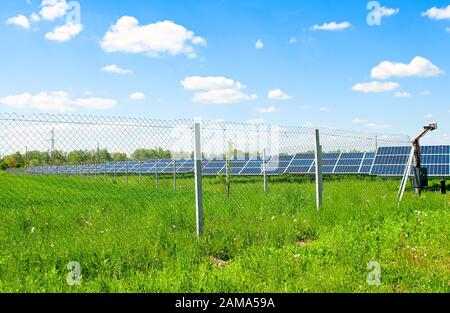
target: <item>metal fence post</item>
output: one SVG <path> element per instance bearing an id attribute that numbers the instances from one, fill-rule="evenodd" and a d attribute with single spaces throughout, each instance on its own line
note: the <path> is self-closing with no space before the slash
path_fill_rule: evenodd
<path id="1" fill-rule="evenodd" d="M 173 161 L 173 175 L 174 191 L 178 190 L 177 189 L 177 183 L 176 170 L 177 164 L 175 158 Z"/>
<path id="2" fill-rule="evenodd" d="M 117 164 L 115 160 L 114 162 L 114 184 L 118 183 L 117 182 L 117 177 L 116 166 Z"/>
<path id="3" fill-rule="evenodd" d="M 320 144 L 320 136 L 319 129 L 315 129 L 315 160 L 316 168 L 315 166 L 316 186 L 316 205 L 318 210 L 320 210 L 322 206 L 323 184 L 322 162 L 322 148 Z"/>
<path id="4" fill-rule="evenodd" d="M 158 191 L 158 186 L 159 188 L 158 183 L 159 185 L 158 176 L 158 159 L 155 159 L 155 181 L 156 191 Z"/>
<path id="5" fill-rule="evenodd" d="M 139 158 L 139 184 L 141 184 L 142 177 L 141 166 L 142 168 L 141 158 Z"/>
<path id="6" fill-rule="evenodd" d="M 266 156 L 266 149 L 264 149 L 263 152 L 263 158 L 262 162 L 263 166 L 263 170 L 264 186 L 264 192 L 267 193 L 268 191 L 267 171 Z"/>
<path id="7" fill-rule="evenodd" d="M 125 168 L 126 174 L 126 184 L 128 187 L 129 182 L 128 167 L 129 163 L 128 165 L 128 160 L 127 160 L 125 165 L 126 169 Z"/>
<path id="8" fill-rule="evenodd" d="M 200 124 L 195 122 L 194 131 L 194 141 L 195 147 L 194 151 L 195 167 L 195 184 L 196 206 L 196 211 L 197 233 L 197 237 L 200 238 L 203 232 L 203 216 L 202 193 L 202 165 L 201 167 L 202 158 L 201 143 Z"/>
<path id="9" fill-rule="evenodd" d="M 107 170 L 106 159 L 104 159 L 104 182 L 108 181 L 107 180 Z"/>

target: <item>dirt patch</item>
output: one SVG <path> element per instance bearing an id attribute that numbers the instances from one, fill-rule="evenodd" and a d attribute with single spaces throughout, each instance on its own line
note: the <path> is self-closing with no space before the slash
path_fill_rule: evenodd
<path id="1" fill-rule="evenodd" d="M 313 242 L 312 240 L 301 240 L 303 241 L 299 241 L 295 244 L 299 247 L 302 248 L 310 246 Z"/>
<path id="2" fill-rule="evenodd" d="M 215 257 L 210 257 L 210 260 L 212 264 L 216 267 L 220 269 L 224 269 L 228 264 L 228 262 L 217 258 Z"/>

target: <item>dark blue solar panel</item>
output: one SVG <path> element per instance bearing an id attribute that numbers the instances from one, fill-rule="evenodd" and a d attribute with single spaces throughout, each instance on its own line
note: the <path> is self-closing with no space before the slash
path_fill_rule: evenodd
<path id="1" fill-rule="evenodd" d="M 336 166 L 335 171 L 335 173 L 358 173 L 360 166 Z"/>
<path id="2" fill-rule="evenodd" d="M 360 173 L 363 174 L 370 174 L 371 170 L 371 166 L 362 166 L 360 170 Z"/>
<path id="3" fill-rule="evenodd" d="M 445 154 L 450 154 L 450 146 L 423 146 L 422 148 L 421 146 L 421 151 L 422 155 L 429 154 L 436 154 L 440 155 Z"/>
<path id="4" fill-rule="evenodd" d="M 337 166 L 358 166 L 358 167 L 360 166 L 362 162 L 362 158 L 360 159 L 343 159 L 341 158 L 338 163 Z"/>
<path id="5" fill-rule="evenodd" d="M 343 153 L 340 158 L 341 159 L 362 159 L 364 157 L 364 153 Z"/>
<path id="6" fill-rule="evenodd" d="M 294 160 L 300 159 L 307 160 L 313 160 L 315 159 L 315 155 L 313 154 L 297 154 L 296 156 L 295 154 Z"/>

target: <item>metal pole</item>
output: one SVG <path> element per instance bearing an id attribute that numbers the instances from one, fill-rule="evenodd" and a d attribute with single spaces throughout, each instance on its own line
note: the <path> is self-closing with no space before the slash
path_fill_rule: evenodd
<path id="1" fill-rule="evenodd" d="M 141 183 L 141 175 L 142 177 L 141 171 L 141 166 L 142 168 L 141 164 L 142 166 L 141 162 L 141 158 L 139 158 L 139 183 Z"/>
<path id="2" fill-rule="evenodd" d="M 178 190 L 177 189 L 177 184 L 176 169 L 176 165 L 177 163 L 175 159 L 173 161 L 173 175 L 174 191 Z"/>
<path id="3" fill-rule="evenodd" d="M 116 167 L 116 161 L 114 161 L 114 184 L 118 183 L 117 182 L 117 178 Z"/>
<path id="4" fill-rule="evenodd" d="M 126 162 L 126 185 L 128 186 L 129 181 L 128 174 L 128 159 Z"/>
<path id="5" fill-rule="evenodd" d="M 155 159 L 155 181 L 156 191 L 158 191 L 159 184 L 158 169 L 158 159 Z"/>
<path id="6" fill-rule="evenodd" d="M 315 129 L 315 159 L 316 165 L 315 169 L 316 181 L 316 205 L 318 210 L 320 210 L 322 206 L 323 183 L 322 162 L 322 148 L 320 144 L 320 138 L 319 129 Z"/>
<path id="7" fill-rule="evenodd" d="M 267 193 L 268 191 L 267 171 L 266 156 L 266 149 L 264 149 L 263 152 L 263 158 L 262 162 L 263 166 L 263 170 L 264 186 L 264 192 Z"/>
<path id="8" fill-rule="evenodd" d="M 106 159 L 104 161 L 104 180 L 106 183 L 107 177 L 106 179 L 107 175 L 107 172 Z"/>
<path id="9" fill-rule="evenodd" d="M 201 167 L 202 158 L 201 143 L 200 124 L 195 122 L 194 133 L 194 139 L 195 147 L 194 151 L 195 169 L 195 184 L 196 206 L 196 212 L 197 232 L 197 236 L 199 240 L 202 235 L 203 231 L 203 216 L 202 193 L 202 165 Z"/>

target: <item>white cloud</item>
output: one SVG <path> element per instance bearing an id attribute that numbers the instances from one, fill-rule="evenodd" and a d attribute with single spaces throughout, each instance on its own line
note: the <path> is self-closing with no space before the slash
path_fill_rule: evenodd
<path id="1" fill-rule="evenodd" d="M 45 20 L 47 20 L 51 21 L 64 16 L 69 8 L 67 2 L 64 0 L 43 0 L 41 5 L 40 16 Z"/>
<path id="2" fill-rule="evenodd" d="M 192 76 L 190 77 L 186 77 L 181 83 L 185 90 L 191 90 L 189 91 L 198 90 L 203 90 L 224 89 L 241 89 L 246 87 L 241 84 L 231 79 L 221 76 L 210 76 L 206 77 L 198 76 Z"/>
<path id="3" fill-rule="evenodd" d="M 218 89 L 216 90 L 210 90 L 203 92 L 199 92 L 194 95 L 193 101 L 195 102 L 204 103 L 225 104 L 256 100 L 258 95 L 254 94 L 248 95 L 239 90 L 233 89 Z"/>
<path id="4" fill-rule="evenodd" d="M 140 92 L 136 92 L 129 95 L 129 100 L 136 101 L 141 101 L 146 99 L 146 95 L 144 93 Z"/>
<path id="5" fill-rule="evenodd" d="M 290 44 L 294 44 L 298 42 L 297 41 L 296 37 L 291 37 L 289 41 Z"/>
<path id="6" fill-rule="evenodd" d="M 369 120 L 358 118 L 359 117 L 352 119 L 352 123 L 360 125 L 362 125 L 366 128 L 373 129 L 387 129 L 392 127 L 392 125 L 388 124 L 380 124 L 368 121 Z"/>
<path id="7" fill-rule="evenodd" d="M 385 129 L 392 128 L 392 125 L 388 124 L 380 124 L 374 123 L 370 122 L 372 123 L 368 123 L 364 126 L 367 128 L 374 129 Z"/>
<path id="8" fill-rule="evenodd" d="M 280 89 L 276 89 L 274 90 L 270 90 L 268 93 L 267 97 L 272 100 L 290 100 L 294 98 L 292 96 L 287 94 Z"/>
<path id="9" fill-rule="evenodd" d="M 244 85 L 231 79 L 221 76 L 215 77 L 211 76 L 207 77 L 195 76 L 187 77 L 181 81 L 181 84 L 185 90 L 192 91 L 196 91 L 193 98 L 193 102 L 207 103 L 224 104 L 233 103 L 256 100 L 258 98 L 256 94 L 245 94 L 242 90 L 246 88 Z"/>
<path id="10" fill-rule="evenodd" d="M 333 21 L 334 22 L 326 23 L 325 23 L 321 25 L 315 25 L 311 27 L 311 30 L 316 31 L 320 30 L 329 31 L 341 31 L 349 28 L 353 25 L 352 24 L 346 21 L 341 23 L 337 23 Z"/>
<path id="11" fill-rule="evenodd" d="M 420 56 L 416 56 L 409 64 L 398 63 L 394 63 L 387 61 L 382 62 L 377 66 L 372 69 L 371 74 L 372 78 L 381 79 L 386 79 L 392 77 L 410 77 L 414 76 L 421 77 L 428 77 L 437 76 L 445 73 L 435 65 L 428 60 Z"/>
<path id="12" fill-rule="evenodd" d="M 55 92 L 42 92 L 33 96 L 29 93 L 24 93 L 16 95 L 7 96 L 0 99 L 0 103 L 7 106 L 14 108 L 21 109 L 27 109 L 25 108 L 35 109 L 43 111 L 54 111 L 63 112 L 74 111 L 70 106 L 70 101 L 67 93 L 63 91 L 57 91 Z"/>
<path id="13" fill-rule="evenodd" d="M 318 110 L 321 112 L 326 113 L 330 112 L 330 109 L 326 107 L 322 107 Z"/>
<path id="14" fill-rule="evenodd" d="M 383 82 L 385 83 L 373 81 L 375 82 L 365 83 L 359 83 L 355 85 L 351 88 L 355 91 L 367 93 L 373 93 L 386 92 L 395 90 L 399 88 L 399 84 L 394 82 Z"/>
<path id="15" fill-rule="evenodd" d="M 55 27 L 53 31 L 46 34 L 45 37 L 49 40 L 61 42 L 65 42 L 70 40 L 73 37 L 77 35 L 82 32 L 84 26 L 80 24 L 76 24 L 68 23 L 66 24 L 61 26 Z"/>
<path id="16" fill-rule="evenodd" d="M 253 119 L 247 120 L 248 125 L 249 124 L 253 124 L 255 125 L 259 124 L 262 124 L 266 122 L 264 119 L 256 118 L 258 119 Z"/>
<path id="17" fill-rule="evenodd" d="M 14 17 L 12 17 L 7 19 L 6 23 L 9 25 L 14 25 L 27 29 L 31 28 L 30 27 L 30 22 L 26 16 L 22 15 L 18 15 Z"/>
<path id="18" fill-rule="evenodd" d="M 426 119 L 432 119 L 433 118 L 433 114 L 431 113 L 429 113 L 424 116 Z"/>
<path id="19" fill-rule="evenodd" d="M 102 68 L 101 69 L 102 72 L 117 74 L 124 75 L 133 73 L 131 70 L 127 69 L 123 69 L 118 66 L 114 64 L 110 65 L 108 65 Z"/>
<path id="20" fill-rule="evenodd" d="M 257 49 L 261 49 L 264 48 L 264 44 L 262 40 L 260 39 L 258 39 L 255 44 L 255 48 Z"/>
<path id="21" fill-rule="evenodd" d="M 193 32 L 171 21 L 164 21 L 140 26 L 138 21 L 135 17 L 123 16 L 107 31 L 100 43 L 103 50 L 107 52 L 143 53 L 154 57 L 166 54 L 172 55 L 185 54 L 192 58 L 197 56 L 192 45 L 201 46 L 206 46 L 206 39 L 196 36 Z"/>
<path id="22" fill-rule="evenodd" d="M 399 92 L 395 92 L 394 97 L 397 98 L 407 98 L 411 97 L 411 94 L 407 92 L 403 92 L 397 91 Z"/>
<path id="23" fill-rule="evenodd" d="M 393 8 L 381 7 L 380 10 L 380 16 L 383 17 L 389 17 L 397 14 L 401 11 L 400 10 L 399 8 Z"/>
<path id="24" fill-rule="evenodd" d="M 445 31 L 450 33 L 450 27 L 447 27 L 446 29 L 447 30 Z"/>
<path id="25" fill-rule="evenodd" d="M 368 122 L 368 120 L 359 118 L 355 118 L 351 121 L 355 124 L 367 124 Z"/>
<path id="26" fill-rule="evenodd" d="M 47 91 L 33 95 L 29 93 L 24 93 L 16 95 L 12 95 L 0 98 L 0 104 L 17 109 L 34 109 L 42 111 L 71 112 L 76 110 L 76 106 L 95 109 L 107 109 L 115 107 L 117 103 L 114 99 L 90 98 L 71 100 L 68 93 L 64 91 L 46 92 Z"/>
<path id="27" fill-rule="evenodd" d="M 441 8 L 433 7 L 422 13 L 422 16 L 425 16 L 431 19 L 440 20 L 446 19 L 450 19 L 450 5 L 446 6 L 448 7 Z"/>
<path id="28" fill-rule="evenodd" d="M 257 111 L 261 113 L 273 113 L 278 111 L 278 109 L 273 106 L 265 108 L 257 108 Z"/>
<path id="29" fill-rule="evenodd" d="M 101 98 L 81 98 L 73 101 L 73 104 L 87 109 L 91 109 L 102 110 L 111 109 L 117 106 L 117 101 L 113 99 Z"/>
<path id="30" fill-rule="evenodd" d="M 40 16 L 36 13 L 32 13 L 30 16 L 30 20 L 34 22 L 39 22 L 40 20 Z"/>

